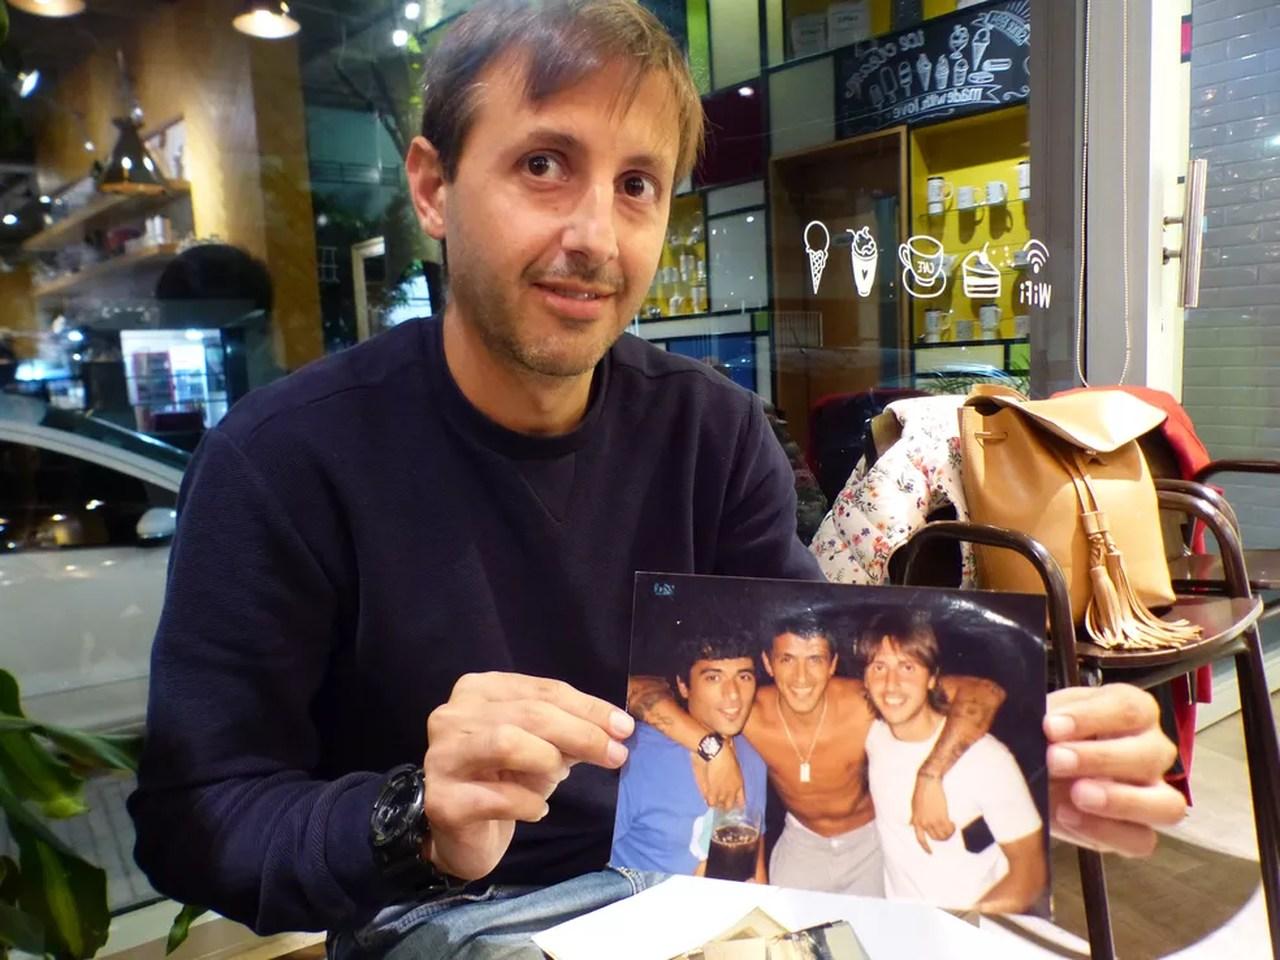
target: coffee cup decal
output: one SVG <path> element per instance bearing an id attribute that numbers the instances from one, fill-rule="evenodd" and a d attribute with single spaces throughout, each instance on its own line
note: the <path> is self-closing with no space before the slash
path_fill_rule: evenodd
<path id="1" fill-rule="evenodd" d="M 965 295 L 972 299 L 999 299 L 1002 289 L 1002 279 L 999 269 L 991 262 L 986 244 L 982 249 L 969 253 L 962 262 L 962 279 Z"/>
<path id="2" fill-rule="evenodd" d="M 915 235 L 899 246 L 898 255 L 903 268 L 902 279 L 904 288 L 909 295 L 918 299 L 929 299 L 939 296 L 946 288 L 947 279 L 943 268 L 944 247 L 940 241 L 930 235 Z"/>
<path id="3" fill-rule="evenodd" d="M 851 256 L 853 276 L 858 295 L 865 298 L 869 296 L 874 284 L 879 253 L 878 246 L 868 227 L 864 226 L 856 231 L 850 229 L 846 231 L 851 234 Z"/>

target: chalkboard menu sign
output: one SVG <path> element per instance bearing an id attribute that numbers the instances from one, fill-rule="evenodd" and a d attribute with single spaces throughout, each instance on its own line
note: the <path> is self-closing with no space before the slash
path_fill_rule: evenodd
<path id="1" fill-rule="evenodd" d="M 1026 100 L 1029 96 L 1030 0 L 1000 0 L 923 22 L 916 27 L 849 46 L 835 53 L 837 131 L 840 139 L 904 123 L 918 123 L 954 117 Z"/>

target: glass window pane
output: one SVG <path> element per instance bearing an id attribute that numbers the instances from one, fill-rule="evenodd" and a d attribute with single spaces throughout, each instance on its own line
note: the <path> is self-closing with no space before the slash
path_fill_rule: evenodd
<path id="1" fill-rule="evenodd" d="M 710 0 L 711 31 L 712 78 L 715 88 L 721 88 L 758 77 L 760 73 L 758 7 L 753 3 L 744 3 L 739 0 Z"/>
<path id="2" fill-rule="evenodd" d="M 750 207 L 763 206 L 765 201 L 764 181 L 752 181 L 742 184 L 709 190 L 706 195 L 707 212 L 709 216 Z"/>
<path id="3" fill-rule="evenodd" d="M 709 239 L 711 304 L 713 310 L 746 310 L 768 304 L 768 292 L 764 217 L 762 213 L 747 213 L 709 219 Z"/>

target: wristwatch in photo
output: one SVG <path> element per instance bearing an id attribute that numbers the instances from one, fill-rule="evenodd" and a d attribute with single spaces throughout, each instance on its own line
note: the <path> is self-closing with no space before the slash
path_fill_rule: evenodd
<path id="1" fill-rule="evenodd" d="M 705 761 L 710 761 L 719 755 L 725 744 L 725 739 L 722 735 L 712 732 L 703 737 L 699 742 L 696 753 Z"/>
<path id="2" fill-rule="evenodd" d="M 370 821 L 370 840 L 376 861 L 386 878 L 400 884 L 444 890 L 461 884 L 442 873 L 422 855 L 430 834 L 430 826 L 424 811 L 424 775 L 421 766 L 406 764 L 391 771 L 373 805 Z"/>

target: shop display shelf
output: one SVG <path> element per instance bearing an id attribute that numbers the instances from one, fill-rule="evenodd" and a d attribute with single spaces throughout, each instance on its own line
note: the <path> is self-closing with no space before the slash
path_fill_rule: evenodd
<path id="1" fill-rule="evenodd" d="M 97 196 L 83 207 L 28 238 L 22 244 L 23 251 L 33 253 L 55 251 L 82 240 L 87 232 L 97 229 L 105 229 L 142 218 L 162 208 L 175 199 L 190 195 L 190 184 L 185 181 L 170 181 L 167 193 L 148 196 L 132 196 L 120 194 L 104 194 Z"/>
<path id="2" fill-rule="evenodd" d="M 81 292 L 92 285 L 112 277 L 121 276 L 144 267 L 160 266 L 172 260 L 178 253 L 178 244 L 163 244 L 104 260 L 90 265 L 78 271 L 60 276 L 50 281 L 33 287 L 32 294 L 35 299 L 45 299 L 57 296 L 71 296 Z"/>
<path id="3" fill-rule="evenodd" d="M 1015 197 L 1011 197 L 1001 202 L 985 202 L 976 204 L 971 207 L 961 209 L 953 205 L 949 206 L 941 213 L 930 213 L 926 210 L 915 214 L 915 222 L 920 223 L 926 223 L 932 221 L 943 221 L 963 215 L 974 215 L 989 208 L 1012 208 L 1024 206 L 1030 201 Z M 954 199 L 948 203 L 954 203 Z"/>
<path id="4" fill-rule="evenodd" d="M 932 343 L 918 340 L 912 345 L 917 349 L 927 349 L 965 347 L 983 347 L 1024 344 L 1030 343 L 1028 336 L 1018 338 L 1002 338 L 986 340 L 981 339 L 973 340 L 949 340 Z"/>

